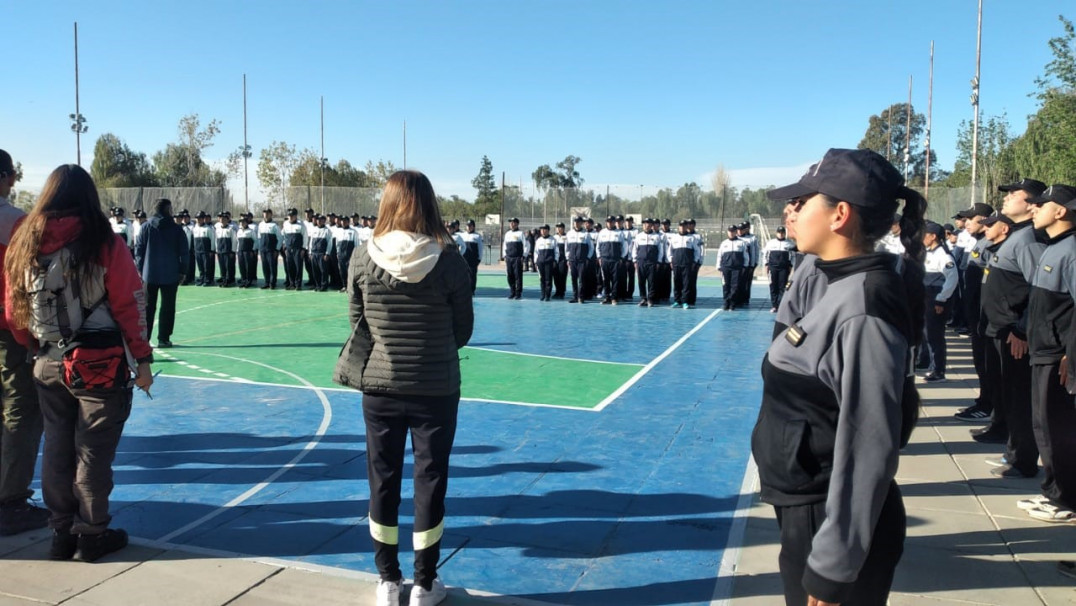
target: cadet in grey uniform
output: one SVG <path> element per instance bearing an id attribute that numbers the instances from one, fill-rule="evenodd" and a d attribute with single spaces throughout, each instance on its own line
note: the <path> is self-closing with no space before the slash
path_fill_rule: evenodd
<path id="1" fill-rule="evenodd" d="M 905 200 L 904 218 L 911 236 L 919 236 L 926 201 L 904 185 L 899 172 L 873 150 L 832 150 L 797 183 L 774 191 L 775 197 L 806 199 L 797 221 L 797 244 L 803 252 L 817 256 L 814 265 L 828 285 L 818 302 L 773 341 L 763 362 L 763 400 L 752 440 L 752 452 L 759 466 L 762 500 L 774 505 L 781 535 L 780 568 L 787 605 L 803 605 L 812 600 L 851 604 L 885 605 L 903 547 L 906 519 L 900 491 L 894 480 L 900 447 L 908 440 L 920 405 L 911 370 L 911 350 L 922 330 L 923 281 L 920 265 L 907 262 L 904 276 L 897 272 L 893 256 L 873 253 L 874 242 L 886 233 L 899 199 Z M 922 258 L 922 250 L 910 239 L 912 258 Z"/>
<path id="2" fill-rule="evenodd" d="M 972 243 L 966 250 L 968 251 L 962 271 L 965 288 L 963 301 L 974 366 L 981 387 L 991 384 L 986 377 L 985 365 L 984 340 L 981 309 L 981 289 L 989 254 L 988 248 L 993 243 L 985 237 L 985 228 L 980 221 L 993 213 L 993 208 L 983 203 L 977 203 L 971 208 L 963 212 L 966 218 L 964 232 Z M 994 408 L 993 401 L 994 394 L 985 389 L 981 389 L 973 405 L 956 413 L 954 417 L 961 421 L 978 422 L 988 420 Z"/>

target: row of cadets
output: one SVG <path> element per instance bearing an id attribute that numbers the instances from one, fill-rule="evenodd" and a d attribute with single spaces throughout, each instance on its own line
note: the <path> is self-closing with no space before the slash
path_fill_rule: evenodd
<path id="1" fill-rule="evenodd" d="M 624 232 L 616 227 L 617 219 L 614 215 L 606 218 L 607 228 L 599 232 L 596 239 L 599 265 L 601 272 L 603 297 L 602 304 L 618 305 L 620 297 L 620 274 L 622 270 L 621 263 L 629 257 L 630 252 Z"/>
<path id="2" fill-rule="evenodd" d="M 760 250 L 757 237 L 750 232 L 751 226 L 749 221 L 745 221 L 736 226 L 739 239 L 744 243 L 747 254 L 745 264 L 738 283 L 738 289 L 736 297 L 735 306 L 746 306 L 750 303 L 751 289 L 756 268 L 759 264 Z"/>
<path id="3" fill-rule="evenodd" d="M 506 265 L 507 279 L 510 291 L 507 298 L 518 300 L 522 299 L 523 265 L 523 259 L 531 254 L 530 245 L 522 231 L 518 230 L 519 219 L 514 217 L 509 220 L 509 229 L 504 236 L 502 246 L 502 256 Z"/>
<path id="4" fill-rule="evenodd" d="M 747 280 L 743 274 L 748 262 L 749 254 L 747 243 L 739 237 L 739 225 L 729 225 L 727 231 L 729 237 L 720 244 L 718 251 L 717 267 L 722 272 L 724 310 L 734 310 L 741 304 L 742 282 Z"/>
<path id="5" fill-rule="evenodd" d="M 187 238 L 188 249 L 187 272 L 181 285 L 190 285 L 195 283 L 195 269 L 196 265 L 193 241 L 193 227 L 191 224 L 191 216 L 188 210 L 185 209 L 178 212 L 175 216 L 179 224 L 183 230 Z"/>
<path id="6" fill-rule="evenodd" d="M 658 222 L 654 219 L 648 217 L 643 219 L 643 231 L 632 235 L 631 258 L 638 274 L 638 282 L 640 298 L 639 306 L 653 307 L 657 304 L 655 282 L 657 268 L 667 262 L 665 240 L 664 236 L 653 228 Z"/>
<path id="7" fill-rule="evenodd" d="M 232 222 L 230 212 L 223 211 L 218 214 L 218 222 L 213 225 L 214 231 L 215 251 L 220 269 L 220 277 L 218 281 L 219 287 L 230 287 L 235 285 L 236 255 L 237 246 L 236 235 L 238 227 Z"/>
<path id="8" fill-rule="evenodd" d="M 553 294 L 553 281 L 556 268 L 561 259 L 561 251 L 555 238 L 550 235 L 550 227 L 547 223 L 539 228 L 539 236 L 535 238 L 533 259 L 540 275 L 540 301 L 550 301 Z"/>
<path id="9" fill-rule="evenodd" d="M 196 223 L 192 229 L 192 239 L 198 275 L 194 285 L 201 286 L 210 286 L 214 285 L 215 265 L 215 228 L 209 224 L 209 215 L 203 211 L 199 211 L 195 217 Z"/>
<path id="10" fill-rule="evenodd" d="M 679 222 L 678 233 L 667 235 L 667 256 L 670 262 L 673 280 L 673 302 L 670 307 L 677 308 L 690 309 L 695 304 L 697 292 L 697 281 L 698 271 L 703 259 L 704 251 L 701 237 L 694 232 L 694 219 L 684 219 Z"/>
<path id="11" fill-rule="evenodd" d="M 983 333 L 981 296 L 982 286 L 990 255 L 990 247 L 994 244 L 985 236 L 988 228 L 983 222 L 995 212 L 990 205 L 980 202 L 961 212 L 964 221 L 962 235 L 966 234 L 971 243 L 965 250 L 964 262 L 958 265 L 964 287 L 962 302 L 964 306 L 964 317 L 971 345 L 973 365 L 981 387 L 988 384 L 985 367 L 985 337 Z M 958 420 L 969 422 L 978 422 L 988 420 L 993 412 L 993 398 L 982 389 L 973 405 L 958 412 L 954 415 Z"/>
<path id="12" fill-rule="evenodd" d="M 285 270 L 285 290 L 302 290 L 303 281 L 304 258 L 308 243 L 308 234 L 305 226 L 298 218 L 298 211 L 295 207 L 287 210 L 287 219 L 281 228 L 283 242 L 284 264 Z"/>
<path id="13" fill-rule="evenodd" d="M 263 212 L 263 220 L 257 225 L 257 236 L 258 248 L 261 260 L 263 279 L 264 283 L 261 289 L 275 289 L 277 285 L 277 271 L 279 254 L 283 248 L 284 238 L 280 227 L 273 219 L 273 211 L 267 207 Z"/>
<path id="14" fill-rule="evenodd" d="M 576 216 L 573 221 L 573 230 L 566 234 L 564 254 L 572 280 L 573 296 L 568 303 L 585 303 L 588 283 L 588 276 L 593 276 L 593 272 L 590 268 L 595 256 L 595 250 L 593 234 L 584 228 L 584 217 Z"/>
<path id="15" fill-rule="evenodd" d="M 327 218 L 323 215 L 317 215 L 313 226 L 307 230 L 307 247 L 312 273 L 310 282 L 318 292 L 324 292 L 328 290 L 332 268 L 330 266 L 331 257 L 330 252 L 334 247 L 334 241 L 332 232 L 326 225 Z"/>
<path id="16" fill-rule="evenodd" d="M 336 257 L 338 272 L 342 282 L 340 292 L 346 292 L 346 281 L 351 257 L 356 247 L 358 236 L 358 229 L 349 225 L 350 221 L 346 215 L 343 215 L 338 218 L 338 225 L 332 228 L 332 233 L 335 244 Z"/>
<path id="17" fill-rule="evenodd" d="M 460 236 L 464 244 L 463 255 L 471 274 L 471 279 L 472 293 L 476 292 L 477 280 L 477 269 L 481 262 L 483 243 L 482 235 L 475 230 L 476 227 L 474 219 L 469 219 L 466 223 L 466 231 Z"/>
<path id="18" fill-rule="evenodd" d="M 566 249 L 567 235 L 565 230 L 566 226 L 563 222 L 558 222 L 555 226 L 555 232 L 552 236 L 555 240 L 559 255 L 559 257 L 554 266 L 553 277 L 553 299 L 563 300 L 566 292 L 566 284 L 568 272 L 568 266 L 566 254 Z"/>
<path id="19" fill-rule="evenodd" d="M 793 256 L 797 250 L 795 244 L 786 238 L 786 229 L 783 225 L 776 228 L 776 237 L 768 241 L 762 252 L 762 264 L 766 267 L 770 282 L 771 313 L 776 313 L 788 284 L 793 264 Z"/>

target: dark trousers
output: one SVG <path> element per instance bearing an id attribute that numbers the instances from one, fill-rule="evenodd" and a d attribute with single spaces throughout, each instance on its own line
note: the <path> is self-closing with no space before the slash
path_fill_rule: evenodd
<path id="1" fill-rule="evenodd" d="M 265 284 L 275 288 L 277 282 L 278 250 L 263 251 L 260 253 L 262 265 L 262 273 Z"/>
<path id="2" fill-rule="evenodd" d="M 742 269 L 722 269 L 724 309 L 734 309 L 740 305 L 740 285 Z"/>
<path id="3" fill-rule="evenodd" d="M 505 260 L 507 277 L 507 281 L 510 291 L 510 297 L 521 297 L 522 293 L 523 269 L 523 257 L 506 257 Z"/>
<path id="4" fill-rule="evenodd" d="M 584 270 L 580 279 L 580 291 L 584 299 L 591 299 L 595 297 L 600 284 L 600 270 L 596 258 L 588 258 L 584 265 Z"/>
<path id="5" fill-rule="evenodd" d="M 690 305 L 695 305 L 697 298 L 697 284 L 699 271 L 701 266 L 697 263 L 694 263 L 689 266 L 689 277 L 685 302 Z"/>
<path id="6" fill-rule="evenodd" d="M 340 289 L 342 285 L 342 276 L 339 267 L 339 261 L 337 253 L 334 249 L 330 249 L 329 258 L 327 262 L 327 271 L 329 278 L 329 286 L 334 289 Z M 344 274 L 346 276 L 346 265 Z"/>
<path id="7" fill-rule="evenodd" d="M 33 495 L 30 485 L 33 479 L 42 433 L 42 417 L 37 393 L 33 379 L 33 364 L 26 349 L 17 342 L 9 330 L 0 330 L 0 407 L 2 411 L 2 427 L 0 431 L 0 504 L 11 502 L 22 502 Z"/>
<path id="8" fill-rule="evenodd" d="M 1012 358 L 1010 346 L 1005 339 L 993 338 L 993 344 L 1000 358 L 1001 376 L 999 397 L 994 404 L 1003 409 L 1004 416 L 1009 432 L 1009 436 L 1006 456 L 1008 464 L 1027 475 L 1033 475 L 1038 469 L 1037 460 L 1039 454 L 1035 439 L 1032 423 L 1031 390 L 1031 370 L 1028 355 L 1018 360 Z"/>
<path id="9" fill-rule="evenodd" d="M 564 299 L 566 288 L 566 282 L 568 270 L 567 262 L 562 256 L 561 260 L 556 262 L 554 266 L 553 277 L 553 281 L 554 289 L 552 297 L 558 299 Z"/>
<path id="10" fill-rule="evenodd" d="M 691 265 L 672 265 L 673 281 L 673 292 L 672 294 L 674 303 L 679 304 L 687 303 L 688 297 L 688 291 L 691 274 Z"/>
<path id="11" fill-rule="evenodd" d="M 627 299 L 633 298 L 635 290 L 635 274 L 636 270 L 634 261 L 626 260 L 621 263 L 624 268 L 626 281 L 625 279 L 622 290 L 623 290 L 623 297 Z"/>
<path id="12" fill-rule="evenodd" d="M 993 430 L 1008 435 L 1008 428 L 1005 410 L 1005 400 L 1004 393 L 1005 387 L 1002 377 L 1000 350 L 995 344 L 996 338 L 983 336 L 983 351 L 984 373 L 980 387 L 980 398 L 987 395 L 992 406 L 992 414 L 990 426 Z"/>
<path id="13" fill-rule="evenodd" d="M 786 288 L 789 279 L 790 267 L 769 267 L 768 271 L 770 279 L 770 289 L 771 307 L 778 308 Z"/>
<path id="14" fill-rule="evenodd" d="M 477 283 L 477 272 L 479 264 L 478 262 L 472 262 L 468 261 L 468 267 L 470 271 L 470 277 L 471 281 L 472 293 L 476 293 Z"/>
<path id="15" fill-rule="evenodd" d="M 1069 508 L 1076 508 L 1076 409 L 1073 398 L 1059 382 L 1058 364 L 1033 365 L 1032 370 L 1032 392 L 1033 428 L 1038 448 L 1043 462 L 1044 476 L 1042 483 L 1043 495 Z"/>
<path id="16" fill-rule="evenodd" d="M 668 263 L 658 263 L 655 267 L 655 271 L 654 288 L 655 294 L 653 295 L 657 302 L 666 302 L 671 298 L 672 284 L 672 276 L 671 265 Z"/>
<path id="17" fill-rule="evenodd" d="M 217 256 L 220 268 L 220 283 L 224 285 L 234 285 L 235 279 L 236 253 L 217 253 Z"/>
<path id="18" fill-rule="evenodd" d="M 988 383 L 985 360 L 986 339 L 983 334 L 983 328 L 981 322 L 980 299 L 976 296 L 972 296 L 972 290 L 967 290 L 961 302 L 965 309 L 965 319 L 971 348 L 973 363 L 980 387 L 980 395 L 975 401 L 985 412 L 989 413 L 993 411 L 993 395 L 984 388 Z"/>
<path id="19" fill-rule="evenodd" d="M 736 299 L 736 304 L 745 306 L 749 304 L 751 294 L 750 290 L 754 274 L 754 267 L 749 266 L 745 266 L 741 272 L 738 284 L 738 293 Z"/>
<path id="20" fill-rule="evenodd" d="M 307 251 L 303 251 L 302 258 L 303 256 L 303 266 L 305 267 L 306 275 L 308 279 L 307 286 L 317 286 L 316 282 L 313 277 L 315 270 L 313 256 Z M 300 275 L 300 282 L 301 280 L 301 273 Z"/>
<path id="21" fill-rule="evenodd" d="M 588 264 L 586 259 L 573 259 L 570 265 L 571 278 L 573 291 L 573 300 L 582 301 L 584 298 L 584 293 L 585 275 L 587 271 Z"/>
<path id="22" fill-rule="evenodd" d="M 848 598 L 841 602 L 841 606 L 885 606 L 892 583 L 895 569 L 902 555 L 906 529 L 906 514 L 899 489 L 894 481 L 890 487 L 873 534 L 869 551 Z M 786 606 L 807 606 L 808 595 L 802 583 L 814 536 L 826 518 L 825 501 L 808 505 L 774 508 L 780 529 L 781 551 L 779 557 L 779 565 L 784 591 Z"/>
<path id="23" fill-rule="evenodd" d="M 68 388 L 62 381 L 62 362 L 39 356 L 34 365 L 34 376 L 44 418 L 45 442 L 42 465 L 42 484 L 44 501 L 51 513 L 49 525 L 55 529 L 68 529 L 75 534 L 98 534 L 106 530 L 111 519 L 109 512 L 109 498 L 113 488 L 112 465 L 124 425 L 131 411 L 132 389 L 125 386 L 111 390 L 76 390 Z"/>
<path id="24" fill-rule="evenodd" d="M 313 272 L 311 280 L 315 288 L 319 290 L 327 290 L 331 279 L 330 268 L 330 264 L 326 254 L 322 253 L 310 253 L 309 255 Z"/>
<path id="25" fill-rule="evenodd" d="M 410 431 L 414 463 L 414 515 L 413 544 L 415 551 L 415 582 L 428 588 L 433 581 L 439 557 L 449 470 L 449 459 L 455 435 L 459 398 L 457 393 L 444 396 L 417 396 L 365 393 L 362 400 L 363 414 L 366 426 L 367 465 L 370 490 L 370 525 L 378 571 L 382 579 L 396 581 L 402 578 L 398 557 L 398 517 L 406 441 Z"/>
<path id="26" fill-rule="evenodd" d="M 174 330 L 176 303 L 178 284 L 158 284 L 148 283 L 146 286 L 147 340 L 152 338 L 153 327 L 157 309 L 158 293 L 161 301 L 158 341 L 169 341 Z"/>
<path id="27" fill-rule="evenodd" d="M 202 286 L 213 284 L 215 272 L 215 254 L 212 252 L 200 252 L 196 254 L 196 261 L 199 274 L 196 284 Z"/>
<path id="28" fill-rule="evenodd" d="M 553 291 L 553 280 L 555 269 L 555 263 L 552 259 L 548 261 L 541 261 L 537 262 L 537 268 L 540 275 L 540 290 L 542 299 L 550 299 Z"/>
<path id="29" fill-rule="evenodd" d="M 303 261 L 305 251 L 298 249 L 285 249 L 285 286 L 293 287 L 298 289 L 302 289 L 303 270 L 304 266 Z"/>
<path id="30" fill-rule="evenodd" d="M 926 287 L 924 303 L 926 341 L 925 345 L 930 362 L 930 369 L 936 374 L 944 376 L 946 372 L 947 358 L 947 347 L 945 337 L 945 325 L 949 316 L 948 310 L 951 306 L 949 301 L 942 305 L 942 313 L 936 313 L 936 296 L 941 291 L 940 287 Z"/>
<path id="31" fill-rule="evenodd" d="M 655 263 L 643 262 L 636 265 L 637 269 L 639 290 L 640 299 L 643 301 L 656 302 L 654 283 Z"/>
<path id="32" fill-rule="evenodd" d="M 252 249 L 251 251 L 242 251 L 237 253 L 238 259 L 238 266 L 241 286 L 249 286 L 256 281 L 257 267 L 257 255 Z"/>
<path id="33" fill-rule="evenodd" d="M 341 288 L 346 288 L 349 267 L 351 256 L 353 252 L 343 256 L 337 254 L 337 262 L 338 272 L 340 279 Z"/>
<path id="34" fill-rule="evenodd" d="M 193 246 L 190 246 L 188 252 L 187 273 L 183 282 L 181 283 L 184 285 L 190 285 L 195 283 L 195 278 L 194 276 L 196 264 L 196 258 Z"/>
<path id="35" fill-rule="evenodd" d="M 605 300 L 611 300 L 617 297 L 619 293 L 621 264 L 619 259 L 613 258 L 602 258 L 600 261 L 602 280 L 602 287 Z"/>

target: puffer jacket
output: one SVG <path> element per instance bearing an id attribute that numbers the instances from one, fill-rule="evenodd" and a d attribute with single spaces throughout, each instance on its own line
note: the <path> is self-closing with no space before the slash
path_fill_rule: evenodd
<path id="1" fill-rule="evenodd" d="M 429 237 L 405 232 L 391 232 L 375 238 L 354 253 L 350 263 L 347 288 L 349 294 L 351 335 L 341 351 L 333 376 L 334 382 L 370 393 L 422 395 L 448 395 L 460 391 L 459 349 L 468 343 L 473 329 L 473 312 L 469 270 L 455 246 L 442 247 Z"/>

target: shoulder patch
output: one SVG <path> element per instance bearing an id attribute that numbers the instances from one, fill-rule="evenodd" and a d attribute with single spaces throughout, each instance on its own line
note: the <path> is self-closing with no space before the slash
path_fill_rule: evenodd
<path id="1" fill-rule="evenodd" d="M 791 343 L 795 347 L 801 345 L 807 335 L 798 324 L 794 324 L 786 330 L 785 337 L 787 341 Z"/>
<path id="2" fill-rule="evenodd" d="M 1047 265 L 1043 265 L 1043 267 L 1044 271 L 1048 272 L 1052 272 L 1052 266 Z"/>
<path id="3" fill-rule="evenodd" d="M 955 266 L 954 262 L 947 262 L 945 266 L 945 268 L 954 268 Z"/>
<path id="4" fill-rule="evenodd" d="M 976 251 L 972 251 L 971 256 L 974 258 L 978 258 L 980 257 L 980 253 Z"/>

